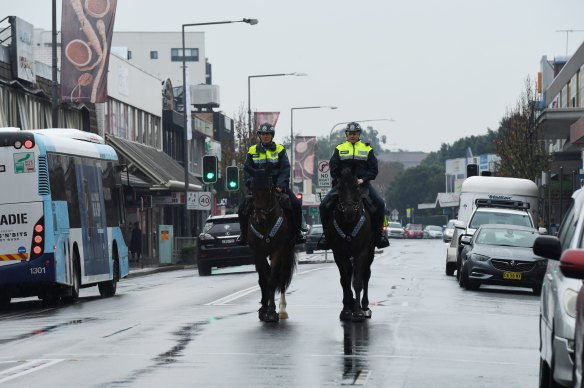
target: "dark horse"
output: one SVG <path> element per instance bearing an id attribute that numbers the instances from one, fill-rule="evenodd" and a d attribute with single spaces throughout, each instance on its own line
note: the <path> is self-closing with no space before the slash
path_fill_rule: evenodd
<path id="1" fill-rule="evenodd" d="M 252 206 L 248 230 L 248 242 L 255 259 L 255 266 L 259 278 L 258 282 L 262 292 L 261 306 L 258 312 L 260 320 L 266 322 L 276 322 L 280 319 L 288 319 L 285 296 L 286 290 L 291 282 L 296 263 L 296 254 L 294 248 L 295 241 L 294 228 L 291 221 L 291 215 L 288 196 L 282 201 L 280 194 L 276 191 L 271 177 L 266 170 L 256 170 L 251 186 L 252 196 Z M 279 314 L 275 312 L 275 293 L 277 289 L 280 294 Z M 287 207 L 281 204 L 287 200 Z"/>
<path id="2" fill-rule="evenodd" d="M 338 196 L 334 210 L 330 213 L 332 218 L 327 224 L 325 234 L 328 244 L 332 249 L 335 262 L 340 272 L 340 282 L 343 289 L 343 308 L 340 314 L 340 319 L 344 321 L 350 320 L 359 321 L 371 317 L 371 311 L 368 306 L 368 284 L 371 274 L 370 268 L 374 257 L 374 240 L 372 219 L 363 202 L 361 190 L 358 185 L 356 176 L 350 168 L 344 168 L 336 186 Z"/>

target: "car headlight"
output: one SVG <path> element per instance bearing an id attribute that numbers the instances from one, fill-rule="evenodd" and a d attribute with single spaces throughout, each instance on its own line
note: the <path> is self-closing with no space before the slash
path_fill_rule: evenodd
<path id="1" fill-rule="evenodd" d="M 480 261 L 484 262 L 489 260 L 491 258 L 488 256 L 483 255 L 479 254 L 473 253 L 470 255 L 470 259 L 476 261 Z"/>
<path id="2" fill-rule="evenodd" d="M 548 261 L 546 260 L 548 259 L 543 259 L 545 260 L 537 260 L 536 263 L 537 267 L 542 268 L 547 268 Z"/>
<path id="3" fill-rule="evenodd" d="M 201 233 L 199 236 L 199 238 L 201 241 L 212 240 L 215 238 L 211 235 L 206 233 Z"/>
<path id="4" fill-rule="evenodd" d="M 575 319 L 577 311 L 576 304 L 578 292 L 572 289 L 567 288 L 564 292 L 563 296 L 564 308 L 567 314 Z"/>

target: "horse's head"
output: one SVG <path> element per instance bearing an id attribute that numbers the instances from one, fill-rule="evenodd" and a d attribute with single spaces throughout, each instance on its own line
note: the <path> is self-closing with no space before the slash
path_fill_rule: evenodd
<path id="1" fill-rule="evenodd" d="M 345 220 L 352 221 L 361 215 L 363 207 L 361 196 L 357 182 L 357 178 L 351 168 L 343 168 L 340 174 L 340 178 L 337 185 L 338 195 L 337 210 L 341 212 Z"/>
<path id="2" fill-rule="evenodd" d="M 252 180 L 251 187 L 253 206 L 256 211 L 263 212 L 269 212 L 273 210 L 273 208 L 277 202 L 275 199 L 275 190 L 272 178 L 268 171 L 261 169 L 260 170 L 256 170 Z"/>

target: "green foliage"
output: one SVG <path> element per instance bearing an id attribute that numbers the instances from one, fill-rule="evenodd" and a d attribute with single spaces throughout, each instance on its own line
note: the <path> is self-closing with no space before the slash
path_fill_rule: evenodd
<path id="1" fill-rule="evenodd" d="M 430 153 L 422 162 L 422 164 L 429 165 L 437 164 L 444 165 L 446 160 L 459 158 L 467 156 L 466 155 L 467 148 L 470 148 L 473 153 L 473 155 L 490 154 L 494 153 L 493 143 L 497 136 L 497 132 L 487 129 L 487 134 L 480 136 L 472 136 L 463 138 L 456 141 L 451 145 L 444 143 L 441 144 L 440 150 Z"/>
<path id="2" fill-rule="evenodd" d="M 417 204 L 422 203 L 435 202 L 437 193 L 445 191 L 444 166 L 438 165 L 419 165 L 419 166 L 407 169 L 400 175 L 395 180 L 387 192 L 385 197 L 387 211 L 397 209 L 401 216 L 406 214 L 406 208 L 417 208 Z"/>

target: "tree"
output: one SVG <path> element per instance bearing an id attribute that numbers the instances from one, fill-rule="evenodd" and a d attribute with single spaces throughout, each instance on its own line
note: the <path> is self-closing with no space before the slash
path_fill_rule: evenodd
<path id="1" fill-rule="evenodd" d="M 440 150 L 430 153 L 421 163 L 427 165 L 437 164 L 444 165 L 446 160 L 465 157 L 467 149 L 470 148 L 474 155 L 489 154 L 494 153 L 493 143 L 498 133 L 487 128 L 487 134 L 480 136 L 472 136 L 463 138 L 456 141 L 451 145 L 442 142 Z"/>
<path id="2" fill-rule="evenodd" d="M 498 132 L 493 144 L 494 151 L 501 159 L 497 166 L 497 175 L 502 176 L 523 178 L 533 180 L 543 171 L 548 171 L 551 161 L 551 157 L 546 151 L 541 127 L 537 124 L 536 93 L 529 76 L 525 82 L 525 89 L 522 93 L 515 107 L 506 114 L 501 121 Z"/>
<path id="3" fill-rule="evenodd" d="M 388 211 L 395 209 L 402 215 L 406 215 L 406 208 L 416 208 L 419 203 L 435 202 L 437 193 L 444 192 L 445 188 L 444 172 L 444 166 L 436 165 L 420 165 L 408 169 L 398 176 L 390 187 L 385 197 L 386 203 L 386 207 Z"/>

